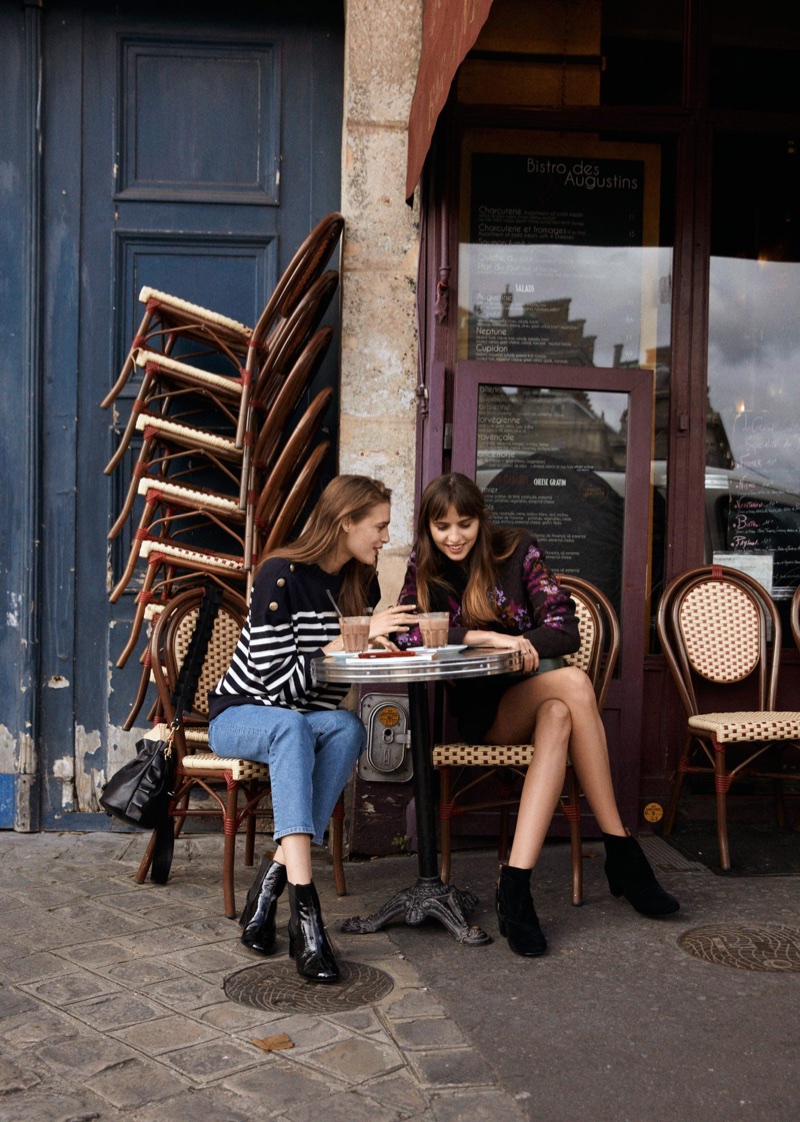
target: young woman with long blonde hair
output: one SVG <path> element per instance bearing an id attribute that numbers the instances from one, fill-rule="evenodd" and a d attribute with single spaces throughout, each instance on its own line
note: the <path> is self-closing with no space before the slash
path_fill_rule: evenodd
<path id="1" fill-rule="evenodd" d="M 389 540 L 390 492 L 381 482 L 361 476 L 341 474 L 327 485 L 296 542 L 274 551 L 260 562 L 253 585 L 249 613 L 229 668 L 210 695 L 209 745 L 218 756 L 256 760 L 269 765 L 277 851 L 263 862 L 240 919 L 243 944 L 264 956 L 276 951 L 276 903 L 288 881 L 290 905 L 289 950 L 301 975 L 312 982 L 335 982 L 340 971 L 324 927 L 311 869 L 311 843 L 320 844 L 334 807 L 366 740 L 363 724 L 354 713 L 339 708 L 348 686 L 313 684 L 310 665 L 315 658 L 343 650 L 336 603 L 343 615 L 363 615 L 375 608 L 381 595 L 375 570 L 380 551 Z M 413 623 L 412 611 L 393 609 L 371 614 L 370 642 Z"/>

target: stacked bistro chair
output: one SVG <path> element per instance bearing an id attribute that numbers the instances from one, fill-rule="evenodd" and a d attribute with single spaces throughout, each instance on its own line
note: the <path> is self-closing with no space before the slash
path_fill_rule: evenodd
<path id="1" fill-rule="evenodd" d="M 435 744 L 433 751 L 433 763 L 440 773 L 440 829 L 441 875 L 444 882 L 449 879 L 452 847 L 451 820 L 470 811 L 500 809 L 498 860 L 505 860 L 508 852 L 510 811 L 519 803 L 518 777 L 523 776 L 533 757 L 535 746 L 529 744 L 491 745 L 455 742 Z M 619 656 L 620 640 L 619 623 L 612 604 L 596 586 L 578 577 L 560 575 L 558 579 L 561 588 L 569 593 L 575 603 L 581 643 L 579 650 L 564 661 L 584 669 L 591 680 L 601 713 Z M 572 903 L 577 906 L 583 903 L 583 894 L 580 787 L 572 765 L 568 761 L 566 792 L 559 805 L 569 824 L 571 857 Z M 499 786 L 499 796 L 480 802 L 465 797 L 492 777 Z"/>
<path id="2" fill-rule="evenodd" d="M 775 605 L 764 587 L 744 572 L 717 565 L 697 567 L 675 578 L 665 590 L 658 609 L 657 628 L 664 655 L 687 714 L 686 741 L 679 760 L 663 831 L 672 832 L 685 775 L 705 775 L 713 778 L 720 865 L 723 870 L 731 869 L 726 800 L 733 784 L 745 778 L 766 779 L 772 782 L 779 825 L 783 820 L 782 782 L 793 772 L 797 778 L 797 742 L 800 738 L 800 711 L 775 711 L 781 646 L 781 621 Z M 739 705 L 743 689 L 756 699 L 756 708 L 729 710 L 718 703 L 728 701 L 733 693 Z"/>
<path id="3" fill-rule="evenodd" d="M 293 502 L 294 518 L 280 517 L 281 541 L 272 530 L 282 512 L 280 500 L 301 493 L 307 502 L 330 444 L 326 440 L 311 451 L 333 391 L 326 389 L 311 402 L 297 427 L 304 433 L 301 445 L 294 443 L 296 457 L 277 490 L 271 478 L 284 442 L 294 436 L 286 431 L 289 420 L 318 371 L 332 340 L 332 328 L 319 326 L 339 284 L 337 270 L 324 271 L 341 233 L 344 220 L 336 213 L 321 221 L 293 257 L 252 330 L 207 310 L 147 289 L 142 295 L 147 309 L 121 372 L 103 405 L 115 401 L 136 368 L 144 373 L 118 446 L 105 471 L 117 470 L 137 431 L 142 437 L 127 493 L 108 536 L 114 540 L 133 519 L 137 502 L 141 509 L 126 563 L 109 596 L 116 603 L 140 569 L 142 574 L 131 631 L 116 664 L 123 667 L 139 642 L 143 623 L 175 594 L 207 579 L 247 596 L 253 567 L 268 538 L 274 548 L 290 535 L 306 503 Z M 211 368 L 212 356 L 234 372 L 227 375 Z M 259 509 L 268 511 L 269 523 L 256 522 Z M 130 720 L 143 700 L 141 684 Z M 143 655 L 142 680 L 151 674 Z"/>
<path id="4" fill-rule="evenodd" d="M 176 756 L 175 788 L 168 807 L 178 835 L 186 819 L 209 815 L 221 819 L 224 838 L 222 880 L 225 915 L 235 918 L 234 869 L 236 834 L 245 825 L 245 864 L 253 865 L 256 818 L 271 815 L 269 772 L 268 766 L 243 759 L 222 759 L 208 749 L 208 693 L 228 667 L 247 614 L 246 600 L 232 591 L 224 591 L 220 596 L 192 707 L 176 730 L 173 746 Z M 207 590 L 194 586 L 172 599 L 158 616 L 150 641 L 150 659 L 157 692 L 158 731 L 163 735 L 174 717 L 176 684 Z M 346 893 L 342 855 L 343 803 L 340 799 L 331 821 L 331 847 L 337 893 Z M 154 832 L 134 879 L 143 884 L 151 867 L 156 839 Z M 200 789 L 206 796 L 200 803 L 190 803 L 190 795 Z"/>
<path id="5" fill-rule="evenodd" d="M 189 352 L 192 359 L 210 354 L 227 356 L 238 367 L 242 388 L 248 397 L 261 348 L 278 320 L 287 318 L 310 286 L 323 272 L 335 249 L 343 230 L 344 218 L 335 211 L 320 221 L 298 249 L 272 293 L 255 330 L 230 318 L 172 295 L 145 286 L 139 298 L 146 308 L 117 380 L 100 405 L 106 409 L 116 400 L 134 371 L 140 351 L 158 351 L 167 356 L 171 355 L 178 341 L 196 348 Z"/>
<path id="6" fill-rule="evenodd" d="M 233 913 L 232 865 L 235 833 L 243 824 L 247 829 L 246 860 L 252 864 L 252 833 L 258 808 L 269 789 L 267 772 L 243 761 L 217 761 L 207 749 L 204 693 L 226 668 L 243 620 L 254 568 L 264 550 L 277 548 L 290 538 L 309 502 L 331 445 L 320 434 L 334 392 L 328 387 L 313 396 L 310 389 L 330 348 L 334 330 L 321 324 L 338 288 L 339 271 L 327 268 L 343 230 L 343 217 L 335 212 L 320 221 L 301 245 L 276 284 L 254 328 L 159 290 L 144 288 L 139 297 L 146 308 L 117 379 L 101 405 L 121 410 L 123 389 L 128 410 L 116 448 L 104 470 L 110 475 L 130 463 L 130 480 L 108 535 L 112 541 L 124 533 L 131 541 L 109 596 L 116 603 L 128 588 L 135 593 L 133 620 L 116 663 L 120 669 L 139 648 L 140 678 L 124 727 L 130 730 L 143 708 L 155 726 L 170 720 L 167 693 L 181 645 L 201 591 L 209 582 L 222 590 L 223 608 L 207 661 L 209 676 L 178 736 L 179 780 L 172 811 L 177 831 L 187 817 L 213 809 L 221 818 L 225 835 L 225 913 Z M 342 807 L 333 818 L 332 837 L 338 891 L 344 892 L 341 852 Z M 153 853 L 150 845 L 138 877 L 143 880 Z M 157 697 L 146 709 L 153 684 Z M 200 787 L 208 797 L 191 799 Z"/>

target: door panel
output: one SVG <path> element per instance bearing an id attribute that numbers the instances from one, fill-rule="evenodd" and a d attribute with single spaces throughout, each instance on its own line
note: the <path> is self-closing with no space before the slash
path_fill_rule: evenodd
<path id="1" fill-rule="evenodd" d="M 638 789 L 644 660 L 648 614 L 646 601 L 650 505 L 650 466 L 653 398 L 653 372 L 639 369 L 598 370 L 586 367 L 467 361 L 456 364 L 454 384 L 454 442 L 451 467 L 478 481 L 493 517 L 501 524 L 528 527 L 537 537 L 553 570 L 593 581 L 611 598 L 620 619 L 622 642 L 616 674 L 608 695 L 604 715 L 616 792 L 624 823 L 633 831 L 637 826 Z"/>
<path id="2" fill-rule="evenodd" d="M 44 351 L 45 376 L 58 408 L 45 415 L 44 666 L 57 669 L 58 689 L 45 690 L 42 717 L 43 826 L 81 825 L 83 815 L 97 812 L 97 787 L 129 752 L 146 721 L 146 705 L 137 719 L 138 733 L 120 729 L 134 696 L 142 668 L 134 655 L 121 672 L 114 668 L 134 611 L 135 585 L 112 607 L 107 597 L 128 547 L 129 536 L 110 544 L 105 538 L 124 494 L 138 447 L 134 447 L 112 477 L 103 474 L 137 386 L 132 382 L 108 413 L 98 406 L 113 383 L 143 312 L 137 296 L 143 285 L 172 292 L 246 323 L 254 323 L 284 266 L 317 219 L 339 206 L 339 137 L 341 133 L 342 16 L 340 6 L 300 2 L 289 16 L 261 18 L 262 5 L 231 3 L 220 13 L 204 6 L 48 5 L 44 57 L 47 151 L 45 257 L 50 261 Z M 309 394 L 337 380 L 337 359 L 331 353 Z"/>

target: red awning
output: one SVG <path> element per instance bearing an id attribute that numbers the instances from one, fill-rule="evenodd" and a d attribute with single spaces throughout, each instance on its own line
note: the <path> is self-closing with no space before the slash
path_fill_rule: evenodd
<path id="1" fill-rule="evenodd" d="M 447 100 L 452 81 L 459 66 L 475 42 L 489 14 L 493 0 L 425 0 L 422 45 L 416 85 L 409 118 L 406 199 L 411 197 L 418 182 L 439 115 Z"/>

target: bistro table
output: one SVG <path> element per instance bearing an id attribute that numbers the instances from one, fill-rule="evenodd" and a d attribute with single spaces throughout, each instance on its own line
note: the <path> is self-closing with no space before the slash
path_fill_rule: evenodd
<path id="1" fill-rule="evenodd" d="M 358 684 L 382 682 L 406 683 L 408 687 L 413 782 L 418 834 L 418 877 L 415 884 L 398 892 L 372 916 L 346 919 L 341 928 L 347 933 L 364 934 L 376 932 L 393 919 L 403 918 L 408 925 L 416 926 L 428 917 L 438 919 L 463 945 L 478 946 L 491 942 L 490 936 L 478 926 L 469 924 L 468 914 L 477 905 L 477 898 L 471 893 L 444 883 L 438 873 L 430 725 L 427 684 L 452 679 L 491 676 L 516 672 L 523 668 L 520 651 L 472 647 L 447 647 L 429 651 L 416 647 L 416 653 L 392 657 L 377 651 L 360 655 L 332 656 L 316 659 L 312 664 L 312 675 L 316 682 Z"/>

